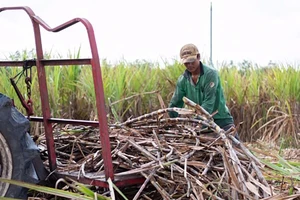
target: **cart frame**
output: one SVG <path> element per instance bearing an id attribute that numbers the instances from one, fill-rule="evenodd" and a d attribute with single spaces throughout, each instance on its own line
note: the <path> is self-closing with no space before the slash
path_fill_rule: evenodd
<path id="1" fill-rule="evenodd" d="M 127 177 L 116 180 L 114 176 L 109 136 L 106 110 L 101 69 L 97 46 L 94 32 L 92 24 L 86 18 L 75 18 L 56 27 L 52 28 L 49 26 L 33 12 L 31 8 L 26 6 L 22 7 L 4 7 L 0 8 L 0 12 L 12 10 L 22 10 L 27 13 L 32 23 L 36 48 L 36 60 L 25 61 L 28 66 L 36 66 L 37 68 L 39 89 L 41 101 L 42 113 L 42 117 L 34 116 L 28 116 L 29 121 L 43 122 L 45 132 L 50 171 L 56 173 L 60 176 L 70 176 L 77 179 L 77 175 L 61 174 L 59 172 L 55 172 L 57 167 L 52 124 L 54 123 L 65 124 L 84 125 L 96 127 L 99 127 L 100 135 L 100 140 L 102 147 L 102 156 L 104 163 L 104 167 L 105 179 L 91 179 L 83 177 L 78 178 L 79 182 L 95 185 L 102 187 L 108 187 L 107 179 L 111 178 L 117 186 L 123 186 L 142 183 L 145 179 L 141 177 Z M 45 66 L 55 66 L 58 65 L 91 65 L 92 69 L 93 78 L 96 100 L 97 113 L 98 121 L 78 120 L 70 119 L 52 118 L 46 79 Z M 84 59 L 44 59 L 40 27 L 41 27 L 50 32 L 59 32 L 78 23 L 82 23 L 87 31 L 92 57 Z M 20 67 L 24 65 L 24 61 L 0 61 L 0 67 Z"/>

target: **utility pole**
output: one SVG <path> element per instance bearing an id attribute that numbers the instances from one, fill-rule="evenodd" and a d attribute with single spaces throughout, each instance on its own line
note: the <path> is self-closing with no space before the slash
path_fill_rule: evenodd
<path id="1" fill-rule="evenodd" d="M 210 8 L 210 63 L 213 67 L 212 54 L 212 3 L 211 1 Z"/>

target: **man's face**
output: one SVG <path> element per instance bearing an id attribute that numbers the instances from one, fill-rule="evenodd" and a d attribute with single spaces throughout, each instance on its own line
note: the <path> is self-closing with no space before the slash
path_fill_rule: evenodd
<path id="1" fill-rule="evenodd" d="M 193 60 L 195 61 L 189 62 L 184 63 L 184 64 L 186 68 L 189 72 L 194 73 L 199 69 L 199 63 L 198 59 Z"/>

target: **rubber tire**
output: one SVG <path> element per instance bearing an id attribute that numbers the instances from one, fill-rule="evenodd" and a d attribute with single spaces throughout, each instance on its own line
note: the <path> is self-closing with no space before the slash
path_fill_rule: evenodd
<path id="1" fill-rule="evenodd" d="M 23 115 L 14 107 L 11 99 L 4 95 L 0 93 L 0 133 L 6 141 L 6 143 L 11 153 L 12 161 L 12 175 L 11 179 L 25 182 L 30 183 L 36 183 L 39 181 L 32 161 L 36 156 L 40 156 L 39 151 L 37 147 L 32 139 L 28 133 L 30 125 L 28 119 Z M 27 199 L 27 193 L 28 189 L 18 186 L 14 185 L 10 185 L 6 193 L 0 195 L 7 197 L 16 198 Z"/>
<path id="2" fill-rule="evenodd" d="M 0 176 L 1 178 L 10 179 L 12 178 L 12 165 L 13 167 L 12 161 L 12 157 L 11 152 L 7 143 L 6 140 L 0 132 Z M 9 184 L 4 182 L 0 182 L 0 196 L 5 195 L 8 190 Z"/>

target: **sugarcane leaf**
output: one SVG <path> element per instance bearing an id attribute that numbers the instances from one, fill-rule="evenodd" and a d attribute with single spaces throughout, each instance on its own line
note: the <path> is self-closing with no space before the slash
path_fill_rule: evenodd
<path id="1" fill-rule="evenodd" d="M 278 159 L 280 164 L 285 167 L 291 169 L 293 172 L 298 173 L 296 172 L 300 173 L 300 168 L 295 167 L 293 166 L 283 158 L 281 156 L 277 155 L 276 156 Z"/>
<path id="2" fill-rule="evenodd" d="M 257 196 L 261 197 L 261 195 L 260 195 L 257 187 L 250 182 L 246 181 L 245 184 L 248 189 Z"/>
<path id="3" fill-rule="evenodd" d="M 7 179 L 0 178 L 1 183 L 2 182 L 5 182 L 11 184 L 16 185 L 30 189 L 40 192 L 44 193 L 58 196 L 68 198 L 74 198 L 80 200 L 86 200 L 90 199 L 93 200 L 93 198 L 82 195 L 75 193 L 71 193 L 71 192 L 58 189 L 56 189 L 48 187 L 36 185 L 19 181 L 18 181 Z"/>
<path id="4" fill-rule="evenodd" d="M 129 200 L 128 199 L 119 189 L 111 180 L 110 177 L 107 182 L 109 183 L 109 185 L 113 187 L 125 200 Z"/>
<path id="5" fill-rule="evenodd" d="M 224 149 L 220 147 L 219 146 L 220 152 L 222 152 L 223 159 L 224 163 L 225 166 L 228 171 L 229 175 L 231 178 L 233 183 L 236 188 L 240 188 L 240 184 L 239 183 L 238 178 L 237 178 L 232 165 L 230 164 L 229 159 Z"/>

